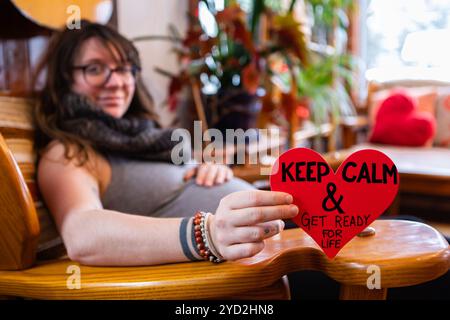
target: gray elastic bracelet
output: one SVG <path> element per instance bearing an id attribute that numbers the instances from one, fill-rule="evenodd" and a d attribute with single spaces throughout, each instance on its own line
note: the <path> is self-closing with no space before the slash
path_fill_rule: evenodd
<path id="1" fill-rule="evenodd" d="M 180 226 L 180 233 L 179 235 L 180 239 L 185 239 L 185 241 L 181 240 L 181 244 L 183 252 L 187 258 L 191 260 L 192 261 L 197 261 L 197 260 L 191 252 L 188 245 L 187 232 L 187 225 L 189 221 L 190 219 L 192 219 L 187 217 L 182 219 Z"/>

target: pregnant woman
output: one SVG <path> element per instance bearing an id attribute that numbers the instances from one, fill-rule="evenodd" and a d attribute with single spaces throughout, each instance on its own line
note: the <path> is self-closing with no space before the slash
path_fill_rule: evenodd
<path id="1" fill-rule="evenodd" d="M 84 21 L 80 29 L 63 30 L 54 36 L 37 72 L 37 80 L 46 77 L 38 94 L 39 104 L 35 112 L 37 132 L 36 143 L 39 152 L 38 175 L 39 188 L 60 232 L 70 258 L 84 264 L 95 265 L 148 265 L 205 259 L 216 262 L 253 256 L 264 248 L 264 240 L 279 233 L 284 227 L 283 219 L 293 218 L 299 212 L 290 195 L 281 192 L 259 191 L 244 181 L 234 178 L 230 169 L 223 165 L 208 163 L 178 166 L 171 163 L 171 151 L 177 142 L 171 141 L 172 129 L 161 128 L 152 109 L 152 101 L 142 82 L 140 71 L 141 65 L 138 52 L 131 42 L 109 27 Z"/>

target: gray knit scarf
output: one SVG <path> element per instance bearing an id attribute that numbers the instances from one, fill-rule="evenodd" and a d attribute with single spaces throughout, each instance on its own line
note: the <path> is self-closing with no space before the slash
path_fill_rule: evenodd
<path id="1" fill-rule="evenodd" d="M 91 142 L 92 146 L 97 150 L 104 153 L 117 155 L 144 160 L 163 161 L 170 161 L 172 148 L 179 142 L 171 140 L 171 135 L 174 129 L 165 129 L 161 128 L 152 120 L 134 117 L 124 118 L 116 118 L 106 113 L 99 108 L 93 105 L 86 97 L 72 93 L 66 95 L 63 101 L 64 106 L 61 118 L 61 128 L 64 130 Z"/>

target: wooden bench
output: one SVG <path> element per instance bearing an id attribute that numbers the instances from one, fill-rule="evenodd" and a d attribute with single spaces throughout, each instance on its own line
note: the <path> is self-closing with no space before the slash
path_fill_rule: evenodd
<path id="1" fill-rule="evenodd" d="M 64 254 L 64 247 L 49 214 L 41 200 L 35 181 L 35 155 L 32 142 L 33 130 L 31 118 L 32 101 L 22 99 L 0 97 L 0 296 L 42 299 L 205 299 L 226 298 L 263 299 L 290 299 L 289 288 L 285 274 L 302 270 L 320 270 L 341 284 L 341 299 L 385 299 L 388 288 L 414 285 L 435 279 L 448 271 L 450 264 L 450 251 L 447 242 L 437 231 L 426 225 L 407 221 L 385 220 L 375 221 L 372 226 L 377 230 L 375 236 L 365 238 L 355 237 L 333 260 L 329 260 L 311 238 L 300 229 L 289 229 L 267 241 L 265 249 L 255 257 L 216 265 L 206 262 L 182 263 L 143 267 L 98 267 L 84 266 L 67 258 Z M 371 265 L 379 267 L 382 289 L 369 290 L 366 285 Z M 70 285 L 74 275 L 79 275 L 79 287 Z"/>

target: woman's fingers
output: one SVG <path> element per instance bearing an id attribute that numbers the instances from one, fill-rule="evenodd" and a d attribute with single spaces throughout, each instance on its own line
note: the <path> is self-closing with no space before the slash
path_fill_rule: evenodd
<path id="1" fill-rule="evenodd" d="M 184 179 L 185 181 L 190 179 L 194 176 L 195 176 L 197 169 L 197 167 L 189 169 L 185 172 Z"/>
<path id="2" fill-rule="evenodd" d="M 235 192 L 225 197 L 220 201 L 216 214 L 210 217 L 211 235 L 211 240 L 224 258 L 228 260 L 234 260 L 249 257 L 254 255 L 261 251 L 264 247 L 264 240 L 277 234 L 283 230 L 284 226 L 282 219 L 289 219 L 295 217 L 298 213 L 298 207 L 292 204 L 294 198 L 287 193 L 281 192 L 250 190 L 252 191 L 245 191 Z"/>
<path id="3" fill-rule="evenodd" d="M 290 194 L 282 192 L 269 191 L 253 190 L 242 191 L 234 192 L 221 199 L 221 204 L 231 210 L 235 209 L 239 209 L 252 207 L 269 206 L 292 204 L 293 198 Z"/>
<path id="4" fill-rule="evenodd" d="M 256 207 L 234 210 L 230 215 L 229 220 L 232 225 L 237 227 L 242 226 L 250 226 L 274 220 L 286 219 L 290 219 L 294 217 L 298 214 L 298 207 L 292 204 L 290 205 L 267 206 L 263 207 Z"/>
<path id="5" fill-rule="evenodd" d="M 259 224 L 254 226 L 240 227 L 235 228 L 224 241 L 226 245 L 231 245 L 241 243 L 255 242 L 259 242 L 271 237 L 281 232 L 284 228 L 284 222 L 281 220 L 277 220 L 275 221 L 267 222 Z"/>
<path id="6" fill-rule="evenodd" d="M 258 224 L 258 226 L 265 228 L 266 226 L 267 225 L 275 228 L 274 232 L 275 233 L 265 238 L 273 237 L 272 236 L 277 234 L 284 230 L 285 224 L 285 223 L 283 220 L 279 219 L 279 220 Z"/>
<path id="7" fill-rule="evenodd" d="M 226 181 L 228 181 L 232 179 L 234 175 L 234 172 L 232 171 L 233 170 L 227 167 L 226 176 L 225 182 Z"/>
<path id="8" fill-rule="evenodd" d="M 227 179 L 227 173 L 229 170 L 229 168 L 224 166 L 220 166 L 216 176 L 215 183 L 220 184 L 224 183 Z"/>
<path id="9" fill-rule="evenodd" d="M 206 177 L 208 173 L 208 166 L 204 164 L 203 164 L 199 166 L 197 172 L 196 183 L 200 185 L 203 185 L 205 182 Z"/>
<path id="10" fill-rule="evenodd" d="M 208 170 L 205 178 L 204 185 L 208 186 L 212 186 L 213 185 L 217 175 L 219 168 L 217 165 L 206 165 L 208 166 Z"/>
<path id="11" fill-rule="evenodd" d="M 199 166 L 197 174 L 196 183 L 200 185 L 208 186 L 212 186 L 215 184 L 220 184 L 231 179 L 233 176 L 233 171 L 226 166 L 206 163 Z"/>
<path id="12" fill-rule="evenodd" d="M 264 242 L 260 242 L 244 243 L 236 244 L 223 248 L 225 249 L 221 253 L 227 261 L 228 260 L 236 260 L 253 256 L 255 255 L 264 249 Z"/>

